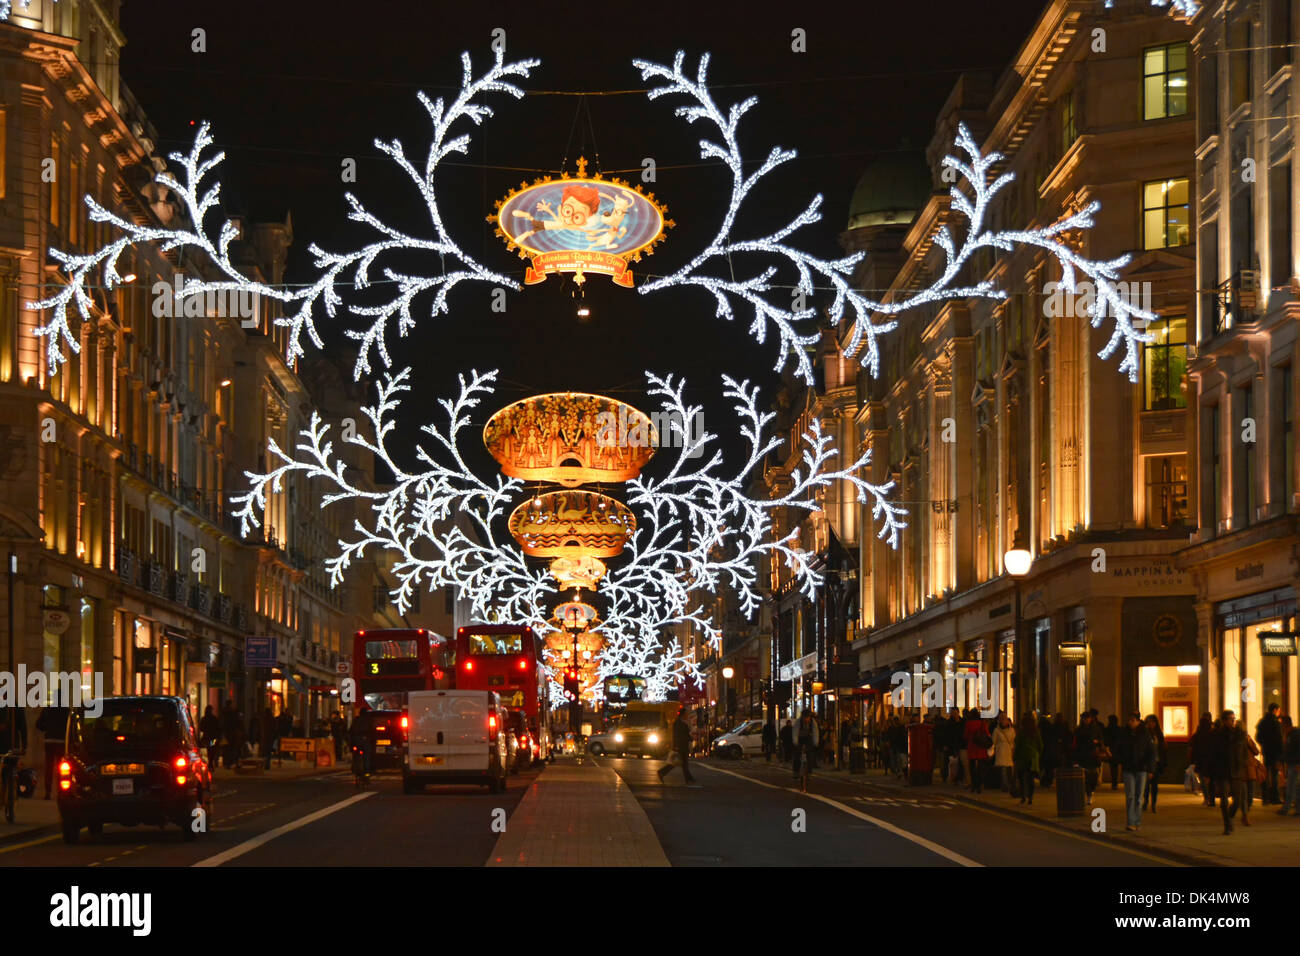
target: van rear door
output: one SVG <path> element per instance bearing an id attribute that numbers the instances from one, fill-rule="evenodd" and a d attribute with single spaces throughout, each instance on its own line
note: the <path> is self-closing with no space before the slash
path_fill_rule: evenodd
<path id="1" fill-rule="evenodd" d="M 409 768 L 412 772 L 431 771 L 485 771 L 488 766 L 488 692 L 467 690 L 412 692 L 409 697 L 410 734 L 408 754 Z"/>

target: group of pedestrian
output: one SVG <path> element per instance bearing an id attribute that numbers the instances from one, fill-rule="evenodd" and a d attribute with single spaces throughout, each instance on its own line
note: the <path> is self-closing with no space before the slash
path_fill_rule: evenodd
<path id="1" fill-rule="evenodd" d="M 1281 716 L 1279 704 L 1270 703 L 1255 729 L 1255 737 L 1251 736 L 1232 710 L 1224 710 L 1217 720 L 1209 712 L 1202 714 L 1190 747 L 1189 787 L 1198 778 L 1206 807 L 1219 806 L 1225 835 L 1232 833 L 1238 813 L 1242 826 L 1251 826 L 1249 815 L 1258 788 L 1262 805 L 1281 804 L 1278 813 L 1284 816 L 1300 806 L 1300 735 L 1289 716 Z M 1281 786 L 1281 774 L 1285 774 L 1285 792 Z"/>
<path id="2" fill-rule="evenodd" d="M 260 716 L 255 716 L 245 725 L 242 713 L 231 699 L 227 699 L 219 716 L 212 705 L 207 706 L 199 724 L 200 745 L 207 750 L 209 764 L 214 768 L 218 766 L 230 769 L 236 766 L 248 747 L 257 744 L 259 757 L 265 761 L 265 767 L 269 770 L 273 754 L 279 752 L 281 739 L 294 736 L 295 726 L 292 717 L 287 710 L 275 716 L 267 706 Z M 341 758 L 339 738 L 335 737 L 336 755 Z"/>

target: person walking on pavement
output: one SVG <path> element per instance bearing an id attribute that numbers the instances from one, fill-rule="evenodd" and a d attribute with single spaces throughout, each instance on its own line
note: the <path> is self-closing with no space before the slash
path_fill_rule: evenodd
<path id="1" fill-rule="evenodd" d="M 1284 739 L 1283 760 L 1287 768 L 1285 798 L 1279 814 L 1285 816 L 1293 806 L 1300 812 L 1300 803 L 1297 802 L 1300 797 L 1300 734 L 1293 725 L 1290 716 L 1282 716 L 1282 724 Z"/>
<path id="2" fill-rule="evenodd" d="M 1020 805 L 1033 805 L 1034 777 L 1039 773 L 1041 756 L 1043 752 L 1043 742 L 1038 723 L 1032 711 L 1027 711 L 1022 718 L 1019 729 L 1015 735 L 1013 749 L 1013 760 L 1015 772 L 1020 785 Z"/>
<path id="3" fill-rule="evenodd" d="M 1086 711 L 1081 714 L 1081 722 L 1075 733 L 1073 761 L 1085 770 L 1085 787 L 1087 803 L 1091 804 L 1100 776 L 1099 769 L 1103 759 L 1109 759 L 1102 730 L 1093 711 Z"/>
<path id="4" fill-rule="evenodd" d="M 765 723 L 762 730 L 762 746 L 766 762 L 770 763 L 772 758 L 773 750 L 775 749 L 777 740 L 777 732 L 773 720 L 769 717 Z"/>
<path id="5" fill-rule="evenodd" d="M 667 764 L 657 772 L 661 782 L 665 779 L 666 774 L 676 767 L 680 765 L 686 785 L 694 784 L 694 779 L 691 774 L 689 766 L 691 743 L 691 733 L 684 716 L 683 710 L 679 709 L 671 729 L 674 750 L 678 756 L 678 764 Z"/>
<path id="6" fill-rule="evenodd" d="M 342 759 L 342 754 L 344 743 L 346 736 L 346 722 L 341 711 L 336 711 L 332 717 L 330 723 L 330 731 L 335 750 L 335 761 L 339 763 Z"/>
<path id="7" fill-rule="evenodd" d="M 276 738 L 276 726 L 274 717 L 269 707 L 265 707 L 263 713 L 260 724 L 261 736 L 259 742 L 260 752 L 264 759 L 264 769 L 269 770 L 271 766 L 271 760 Z"/>
<path id="8" fill-rule="evenodd" d="M 1215 807 L 1215 789 L 1213 777 L 1210 771 L 1215 729 L 1212 713 L 1206 712 L 1201 715 L 1198 727 L 1192 738 L 1189 748 L 1189 762 L 1200 781 L 1206 806 Z"/>
<path id="9" fill-rule="evenodd" d="M 1215 733 L 1210 762 L 1211 772 L 1215 780 L 1224 827 L 1224 835 L 1232 834 L 1233 828 L 1232 819 L 1240 809 L 1242 825 L 1251 826 L 1248 816 L 1249 806 L 1246 802 L 1246 782 L 1252 771 L 1252 743 L 1244 728 L 1237 722 L 1234 710 L 1225 710 L 1220 719 L 1220 726 Z"/>
<path id="10" fill-rule="evenodd" d="M 1143 799 L 1143 811 L 1149 807 L 1152 814 L 1157 813 L 1157 801 L 1159 789 L 1159 781 L 1167 766 L 1167 750 L 1165 738 L 1158 719 L 1155 715 L 1148 715 L 1145 719 L 1145 729 L 1155 744 L 1156 758 L 1154 771 L 1148 782 L 1147 791 Z"/>
<path id="11" fill-rule="evenodd" d="M 1126 726 L 1118 735 L 1113 753 L 1116 762 L 1122 767 L 1126 807 L 1126 830 L 1135 831 L 1140 828 L 1144 794 L 1156 767 L 1156 746 L 1143 721 L 1140 712 L 1134 711 L 1129 715 Z"/>
<path id="12" fill-rule="evenodd" d="M 1284 743 L 1279 716 L 1279 704 L 1270 702 L 1264 715 L 1256 725 L 1255 738 L 1261 752 L 1267 776 L 1262 791 L 1262 805 L 1280 802 L 1278 774 L 1278 765 L 1281 759 Z"/>
<path id="13" fill-rule="evenodd" d="M 233 700 L 227 700 L 221 715 L 222 734 L 226 742 L 224 753 L 224 766 L 228 769 L 236 764 L 239 756 L 241 721 Z"/>
<path id="14" fill-rule="evenodd" d="M 799 780 L 805 763 L 809 774 L 816 768 L 816 757 L 820 741 L 820 733 L 818 725 L 810 709 L 804 709 L 793 729 L 794 742 L 793 775 L 795 780 Z"/>
<path id="15" fill-rule="evenodd" d="M 782 724 L 779 735 L 780 751 L 780 761 L 783 765 L 792 759 L 793 745 L 793 733 L 792 722 L 786 719 Z"/>
<path id="16" fill-rule="evenodd" d="M 841 770 L 847 770 L 849 765 L 849 754 L 851 747 L 851 739 L 853 732 L 853 725 L 846 717 L 841 723 L 839 731 L 838 746 L 839 762 Z"/>
<path id="17" fill-rule="evenodd" d="M 1111 786 L 1112 791 L 1117 790 L 1120 782 L 1119 772 L 1120 762 L 1114 756 L 1118 739 L 1121 732 L 1117 715 L 1112 714 L 1107 718 L 1107 723 L 1102 732 L 1103 743 L 1112 756 L 1108 762 L 1110 770 Z"/>
<path id="18" fill-rule="evenodd" d="M 994 745 L 993 738 L 989 735 L 986 723 L 975 710 L 971 709 L 963 729 L 963 740 L 968 757 L 970 781 L 969 790 L 976 793 L 982 793 L 984 766 L 989 757 L 988 748 Z"/>
<path id="19" fill-rule="evenodd" d="M 1011 796 L 1015 796 L 1017 790 L 1013 759 L 1016 730 L 1006 714 L 1003 712 L 998 715 L 996 728 L 993 732 L 994 765 L 999 771 L 1001 788 Z"/>
<path id="20" fill-rule="evenodd" d="M 279 740 L 296 736 L 294 732 L 294 720 L 287 707 L 281 711 L 277 721 L 275 737 Z"/>
<path id="21" fill-rule="evenodd" d="M 50 799 L 55 767 L 64 754 L 65 741 L 69 712 L 69 708 L 52 706 L 44 708 L 36 724 L 36 729 L 44 735 L 44 799 Z"/>
<path id="22" fill-rule="evenodd" d="M 1056 755 L 1056 743 L 1057 733 L 1056 726 L 1045 713 L 1037 722 L 1037 728 L 1041 745 L 1040 768 L 1040 782 L 1043 787 L 1049 786 L 1057 766 Z"/>
<path id="23" fill-rule="evenodd" d="M 221 757 L 219 741 L 221 737 L 221 722 L 215 712 L 213 706 L 209 704 L 199 724 L 200 739 L 206 751 L 210 771 L 214 771 L 219 765 Z"/>

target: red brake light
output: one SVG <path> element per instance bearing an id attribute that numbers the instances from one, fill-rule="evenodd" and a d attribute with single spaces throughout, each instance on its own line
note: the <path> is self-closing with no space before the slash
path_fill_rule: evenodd
<path id="1" fill-rule="evenodd" d="M 62 790 L 66 790 L 70 789 L 71 785 L 71 780 L 67 779 L 62 779 L 64 780 L 60 780 L 60 787 Z"/>
<path id="2" fill-rule="evenodd" d="M 526 670 L 527 666 L 527 659 L 521 658 L 518 663 L 519 670 Z"/>
<path id="3" fill-rule="evenodd" d="M 68 760 L 62 760 L 59 764 L 59 775 L 62 777 L 70 776 L 71 772 L 71 766 Z"/>
<path id="4" fill-rule="evenodd" d="M 473 670 L 474 662 L 471 660 L 466 660 L 465 663 L 465 668 L 468 672 Z"/>
<path id="5" fill-rule="evenodd" d="M 187 757 L 183 756 L 178 756 L 174 762 L 174 766 L 179 770 L 184 770 L 188 765 Z"/>
<path id="6" fill-rule="evenodd" d="M 493 715 L 489 715 L 489 729 L 495 730 L 497 726 L 497 722 L 495 714 L 491 714 Z"/>
<path id="7" fill-rule="evenodd" d="M 183 775 L 178 775 L 176 778 L 177 785 L 184 785 L 187 781 L 187 777 Z"/>
<path id="8" fill-rule="evenodd" d="M 400 723 L 401 729 L 405 731 L 405 730 L 409 729 L 409 717 L 405 714 L 403 714 L 400 719 Z"/>

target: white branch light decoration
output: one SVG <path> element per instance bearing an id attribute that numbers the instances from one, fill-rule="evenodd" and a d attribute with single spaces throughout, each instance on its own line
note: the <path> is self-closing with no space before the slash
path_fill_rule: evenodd
<path id="1" fill-rule="evenodd" d="M 414 184 L 427 210 L 434 237 L 413 237 L 383 223 L 349 192 L 344 195 L 351 209 L 348 218 L 372 228 L 380 237 L 355 252 L 331 253 L 310 245 L 320 276 L 302 288 L 275 286 L 253 280 L 241 272 L 229 259 L 229 243 L 238 236 L 238 228 L 227 218 L 214 238 L 205 231 L 205 219 L 219 203 L 220 182 L 207 187 L 205 181 L 224 159 L 224 152 L 203 158 L 213 143 L 208 123 L 202 123 L 188 155 L 170 154 L 184 170 L 180 181 L 164 170 L 154 180 L 179 196 L 190 223 L 175 229 L 140 226 L 105 209 L 90 196 L 85 197 L 91 221 L 111 223 L 122 235 L 89 255 L 49 250 L 68 275 L 68 283 L 52 295 L 27 307 L 52 311 L 35 333 L 46 337 L 47 361 L 52 374 L 65 359 L 60 345 L 79 351 L 78 339 L 69 326 L 69 306 L 74 305 L 82 321 L 90 320 L 92 301 L 85 287 L 88 278 L 102 268 L 105 286 L 110 290 L 123 281 L 115 267 L 127 247 L 156 242 L 163 252 L 189 246 L 206 254 L 223 276 L 220 280 L 187 279 L 177 298 L 235 291 L 284 302 L 286 314 L 275 323 L 288 328 L 288 359 L 305 355 L 301 337 L 306 334 L 316 348 L 324 348 L 316 328 L 318 304 L 333 319 L 343 301 L 336 288 L 342 284 L 365 290 L 372 284 L 370 269 L 386 253 L 415 250 L 439 261 L 439 272 L 415 276 L 389 267 L 382 271 L 385 282 L 397 290 L 380 304 L 351 304 L 347 310 L 370 324 L 346 332 L 360 343 L 354 375 L 358 378 L 371 371 L 371 353 L 377 353 L 385 368 L 391 365 L 385 336 L 394 318 L 399 336 L 405 336 L 417 322 L 411 310 L 417 295 L 433 293 L 431 315 L 448 312 L 447 294 L 462 281 L 479 281 L 518 290 L 519 283 L 476 262 L 448 235 L 437 201 L 433 180 L 439 164 L 451 153 L 466 153 L 470 139 L 467 133 L 448 139 L 451 125 L 466 118 L 480 125 L 493 111 L 477 100 L 488 94 L 503 93 L 519 99 L 524 91 L 509 79 L 528 76 L 540 61 L 533 59 L 506 64 L 498 51 L 494 65 L 482 77 L 474 78 L 468 53 L 462 55 L 462 84 L 457 98 L 449 104 L 417 94 L 434 125 L 433 139 L 421 170 L 408 159 L 400 141 L 375 141 L 375 146 L 391 158 Z M 448 271 L 440 266 L 445 258 L 458 267 Z"/>
<path id="2" fill-rule="evenodd" d="M 747 616 L 759 607 L 757 560 L 784 560 L 802 591 L 811 598 L 823 580 L 806 553 L 774 532 L 773 517 L 786 508 L 816 511 L 815 493 L 838 481 L 847 482 L 882 524 L 880 536 L 896 546 L 905 511 L 887 500 L 893 483 L 875 486 L 858 477 L 871 456 L 834 468 L 835 450 L 815 420 L 803 438 L 802 466 L 792 474 L 789 489 L 775 498 L 750 498 L 744 490 L 757 465 L 783 441 L 762 436 L 775 414 L 757 411 L 758 387 L 724 377 L 725 395 L 733 401 L 749 451 L 745 461 L 724 473 L 714 434 L 686 434 L 680 423 L 693 421 L 701 409 L 683 403 L 684 381 L 647 374 L 651 394 L 658 397 L 676 434 L 677 456 L 664 476 L 630 481 L 626 503 L 637 514 L 638 532 L 608 570 L 598 592 L 606 605 L 598 628 L 606 641 L 598 676 L 627 672 L 643 676 L 659 695 L 684 680 L 700 681 L 701 675 L 675 639 L 664 643 L 664 632 L 683 623 L 700 629 L 715 646 L 722 636 L 693 595 L 730 586 Z M 423 426 L 432 444 L 414 451 L 420 466 L 414 471 L 399 464 L 389 446 L 402 393 L 408 391 L 409 368 L 380 381 L 376 404 L 363 410 L 376 434 L 373 441 L 358 433 L 347 440 L 381 460 L 395 475 L 392 489 L 371 492 L 348 480 L 346 464 L 329 437 L 329 426 L 315 413 L 292 455 L 270 442 L 270 454 L 281 463 L 265 474 L 246 473 L 252 484 L 250 492 L 231 498 L 244 533 L 262 524 L 270 492 L 281 492 L 290 476 L 323 482 L 322 508 L 349 499 L 368 505 L 327 565 L 334 586 L 367 550 L 382 549 L 395 553 L 393 601 L 404 614 L 416 589 L 451 587 L 471 601 L 474 617 L 530 625 L 542 636 L 556 629 L 549 619 L 559 588 L 546 566 L 530 567 L 510 535 L 496 533 L 524 487 L 518 479 L 481 480 L 466 464 L 459 445 L 471 412 L 493 389 L 496 372 L 462 374 L 458 397 L 440 402 L 447 416 L 447 427 Z M 455 524 L 458 517 L 470 524 L 471 534 Z"/>
<path id="3" fill-rule="evenodd" d="M 724 117 L 707 88 L 708 54 L 701 55 L 694 79 L 683 73 L 685 53 L 678 51 L 671 69 L 644 61 L 634 61 L 644 80 L 662 81 L 647 94 L 653 99 L 668 94 L 684 95 L 694 102 L 675 110 L 691 124 L 702 119 L 715 127 L 723 143 L 700 140 L 700 156 L 723 160 L 732 174 L 730 205 L 710 245 L 673 274 L 642 285 L 643 294 L 674 285 L 694 285 L 712 294 L 718 317 L 734 319 L 733 298 L 752 306 L 754 315 L 749 331 L 761 344 L 771 323 L 781 337 L 777 371 L 793 360 L 798 375 L 811 384 L 813 371 L 807 347 L 819 339 L 815 329 L 805 336 L 797 326 L 816 316 L 812 307 L 796 311 L 771 301 L 775 264 L 747 278 L 719 277 L 703 271 L 707 265 L 736 267 L 733 258 L 742 254 L 767 255 L 793 268 L 799 277 L 794 291 L 803 301 L 814 294 L 814 276 L 829 282 L 835 294 L 827 313 L 836 327 L 848 309 L 852 309 L 852 333 L 848 352 L 863 347 L 862 363 L 875 376 L 879 374 L 878 338 L 897 327 L 894 320 L 873 324 L 871 314 L 895 315 L 931 302 L 967 297 L 1002 298 L 1006 296 L 987 279 L 970 286 L 957 283 L 975 251 L 985 247 L 1010 252 L 1019 244 L 1044 248 L 1061 263 L 1063 288 L 1074 294 L 1076 271 L 1093 281 L 1098 293 L 1087 311 L 1094 328 L 1110 314 L 1115 318 L 1115 332 L 1099 356 L 1108 359 L 1122 342 L 1127 350 L 1119 369 L 1137 383 L 1140 346 L 1153 337 L 1137 329 L 1156 317 L 1126 301 L 1115 285 L 1129 255 L 1105 262 L 1088 261 L 1057 239 L 1063 233 L 1092 227 L 1098 201 L 1041 230 L 984 230 L 984 219 L 993 197 L 1015 177 L 1006 173 L 990 183 L 988 170 L 1003 157 L 996 153 L 983 155 L 964 125 L 959 125 L 956 145 L 968 161 L 946 156 L 942 164 L 960 174 L 972 196 L 956 183 L 950 191 L 953 208 L 968 221 L 962 241 L 956 244 L 945 225 L 934 238 L 947 257 L 944 269 L 929 286 L 898 300 L 879 303 L 851 288 L 852 269 L 866 254 L 861 252 L 835 260 L 821 260 L 790 245 L 786 240 L 801 227 L 820 221 L 820 193 L 787 225 L 763 237 L 742 240 L 731 237 L 739 207 L 762 177 L 797 153 L 775 147 L 757 170 L 746 176 L 736 136 L 739 119 L 758 102 L 755 96 L 731 106 Z"/>

